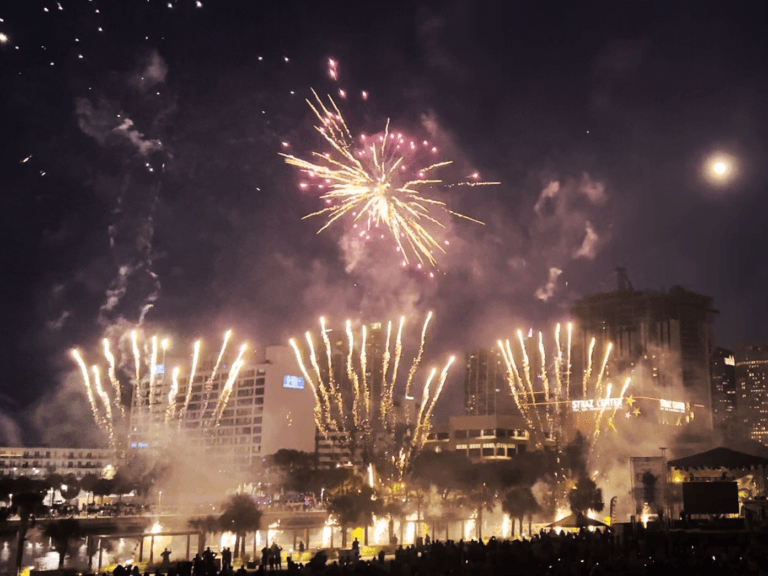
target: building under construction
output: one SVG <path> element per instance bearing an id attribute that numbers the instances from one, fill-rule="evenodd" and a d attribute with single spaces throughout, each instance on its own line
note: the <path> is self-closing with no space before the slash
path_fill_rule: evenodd
<path id="1" fill-rule="evenodd" d="M 602 349 L 610 343 L 614 344 L 607 372 L 613 377 L 632 376 L 632 394 L 636 397 L 658 398 L 661 411 L 685 403 L 685 418 L 690 419 L 692 412 L 699 426 L 712 428 L 710 372 L 709 364 L 713 346 L 712 324 L 717 311 L 712 308 L 712 298 L 676 286 L 666 291 L 635 291 L 621 270 L 619 289 L 612 292 L 586 296 L 576 302 L 571 308 L 576 324 L 575 340 L 580 341 L 579 350 L 586 351 L 592 338 L 596 339 L 598 349 Z M 670 413 L 667 423 L 678 423 Z"/>

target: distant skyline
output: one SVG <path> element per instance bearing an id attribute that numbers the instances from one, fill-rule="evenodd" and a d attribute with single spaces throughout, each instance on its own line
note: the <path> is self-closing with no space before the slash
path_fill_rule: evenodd
<path id="1" fill-rule="evenodd" d="M 580 296 L 616 289 L 616 267 L 624 267 L 635 289 L 662 290 L 677 285 L 714 298 L 716 344 L 731 348 L 741 340 L 768 339 L 768 251 L 763 250 L 768 182 L 768 82 L 763 30 L 768 9 L 764 3 L 614 3 L 560 8 L 514 3 L 440 2 L 277 4 L 183 0 L 127 4 L 65 0 L 58 2 L 33 1 L 0 6 L 0 131 L 7 136 L 0 159 L 3 181 L 1 214 L 4 324 L 0 356 L 5 375 L 0 394 L 0 438 L 22 428 L 68 430 L 88 417 L 69 350 L 77 345 L 96 353 L 101 338 L 139 323 L 188 342 L 202 335 L 212 344 L 230 327 L 257 345 L 280 343 L 314 328 L 320 314 L 339 327 L 347 317 L 372 323 L 406 314 L 414 325 L 431 309 L 436 314 L 426 362 L 495 342 L 522 327 L 549 330 Z M 349 220 L 316 235 L 321 222 L 301 218 L 324 207 L 317 194 L 300 188 L 301 176 L 277 154 L 287 151 L 300 157 L 324 148 L 305 100 L 313 89 L 336 98 L 354 134 L 377 135 L 386 125 L 438 147 L 440 157 L 455 161 L 443 176 L 479 175 L 502 185 L 485 188 L 450 188 L 432 193 L 451 209 L 485 222 L 450 221 L 443 237 L 449 243 L 433 278 L 413 267 L 404 268 L 389 239 L 375 239 L 363 247 Z M 461 371 L 455 368 L 436 412 L 446 414 L 462 401 Z M 329 76 L 328 58 L 338 63 L 338 79 Z"/>

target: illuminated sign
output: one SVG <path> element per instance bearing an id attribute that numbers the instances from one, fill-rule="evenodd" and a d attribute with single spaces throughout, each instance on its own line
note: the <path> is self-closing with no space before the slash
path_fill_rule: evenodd
<path id="1" fill-rule="evenodd" d="M 729 356 L 724 358 L 724 364 L 730 366 L 735 366 L 735 359 L 733 355 Z"/>
<path id="2" fill-rule="evenodd" d="M 616 409 L 621 408 L 623 400 L 622 398 L 603 398 L 605 399 L 575 400 L 571 402 L 573 412 L 582 412 L 599 411 L 607 409 Z"/>
<path id="3" fill-rule="evenodd" d="M 682 402 L 660 399 L 660 409 L 664 411 L 679 413 L 686 413 L 686 403 Z"/>
<path id="4" fill-rule="evenodd" d="M 155 374 L 164 374 L 164 365 L 162 364 L 157 364 L 155 368 Z"/>
<path id="5" fill-rule="evenodd" d="M 291 389 L 304 389 L 304 378 L 299 376 L 285 375 L 283 381 L 283 387 Z"/>

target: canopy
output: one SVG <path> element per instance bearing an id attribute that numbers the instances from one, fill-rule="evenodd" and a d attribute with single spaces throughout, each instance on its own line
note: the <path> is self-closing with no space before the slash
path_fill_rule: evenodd
<path id="1" fill-rule="evenodd" d="M 548 527 L 576 528 L 587 527 L 609 527 L 606 524 L 588 517 L 583 514 L 571 514 L 553 523 L 548 525 Z"/>
<path id="2" fill-rule="evenodd" d="M 669 466 L 679 469 L 699 469 L 706 468 L 715 469 L 719 468 L 734 469 L 747 469 L 762 466 L 768 466 L 768 459 L 733 450 L 724 447 L 720 447 L 711 450 L 667 462 Z"/>

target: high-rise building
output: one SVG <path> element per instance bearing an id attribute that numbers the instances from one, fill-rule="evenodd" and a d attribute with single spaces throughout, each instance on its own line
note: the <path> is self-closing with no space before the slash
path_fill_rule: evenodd
<path id="1" fill-rule="evenodd" d="M 735 374 L 735 360 L 733 351 L 718 346 L 713 352 L 710 364 L 710 371 L 712 402 L 713 425 L 717 429 L 725 431 L 735 423 L 737 400 Z"/>
<path id="2" fill-rule="evenodd" d="M 466 415 L 476 416 L 493 415 L 507 415 L 519 413 L 515 405 L 506 376 L 506 367 L 501 353 L 495 349 L 479 349 L 466 354 L 466 367 L 464 384 L 465 410 Z"/>
<path id="3" fill-rule="evenodd" d="M 749 438 L 768 445 L 768 342 L 745 342 L 735 348 L 735 374 L 737 397 L 737 411 L 739 423 L 743 425 Z"/>
<path id="4" fill-rule="evenodd" d="M 313 452 L 315 448 L 314 394 L 302 376 L 292 350 L 286 346 L 268 346 L 262 358 L 251 353 L 236 375 L 231 373 L 234 356 L 225 355 L 214 374 L 215 358 L 200 359 L 193 381 L 189 383 L 189 374 L 179 376 L 177 394 L 171 394 L 172 387 L 171 366 L 177 364 L 169 358 L 166 364 L 159 364 L 151 387 L 147 380 L 132 399 L 129 447 L 133 449 L 154 449 L 180 438 L 202 448 L 208 459 L 225 468 L 248 468 L 253 462 L 282 448 Z M 190 370 L 187 360 L 178 364 Z M 229 397 L 223 394 L 229 388 Z"/>
<path id="5" fill-rule="evenodd" d="M 712 322 L 717 311 L 712 308 L 712 298 L 676 286 L 667 291 L 637 291 L 625 283 L 617 291 L 587 296 L 576 302 L 571 309 L 577 326 L 574 336 L 580 342 L 579 349 L 586 352 L 593 337 L 598 343 L 597 349 L 604 349 L 610 341 L 613 347 L 608 373 L 611 377 L 632 376 L 632 395 L 664 399 L 666 403 L 660 402 L 660 422 L 677 423 L 674 419 L 662 418 L 665 406 L 690 405 L 697 424 L 706 428 L 712 427 L 711 409 L 710 360 L 713 347 Z M 686 418 L 690 419 L 690 412 L 685 408 Z"/>

